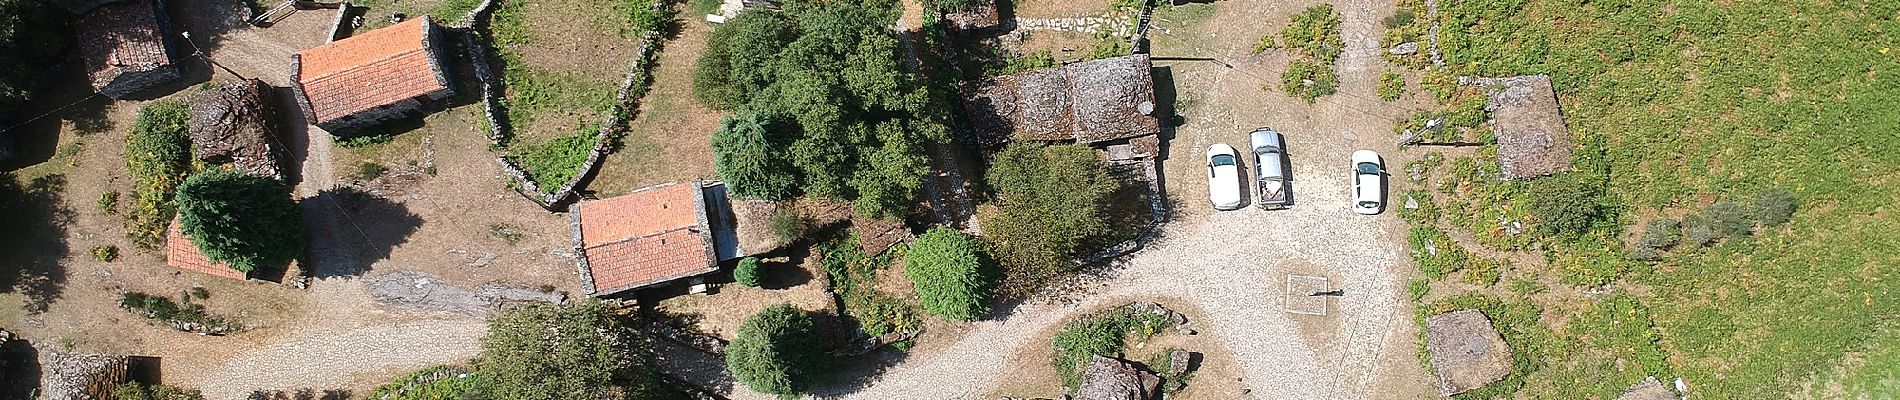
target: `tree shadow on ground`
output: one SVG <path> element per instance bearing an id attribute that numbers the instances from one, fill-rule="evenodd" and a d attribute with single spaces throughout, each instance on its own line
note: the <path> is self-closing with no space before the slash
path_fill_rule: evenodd
<path id="1" fill-rule="evenodd" d="M 820 383 L 807 392 L 813 397 L 827 399 L 842 398 L 856 393 L 876 382 L 886 373 L 894 367 L 904 362 L 910 356 L 907 352 L 885 347 L 860 355 L 835 359 L 828 365 L 830 373 L 821 379 Z"/>
<path id="2" fill-rule="evenodd" d="M 393 248 L 406 242 L 423 224 L 421 217 L 410 211 L 403 204 L 350 187 L 338 187 L 325 190 L 301 202 L 307 231 L 311 240 L 306 258 L 309 263 L 306 268 L 313 277 L 324 278 L 361 275 L 369 271 L 373 262 L 389 258 Z"/>
<path id="3" fill-rule="evenodd" d="M 61 197 L 66 185 L 65 175 L 49 175 L 36 178 L 22 186 L 11 173 L 0 173 L 0 226 L 6 226 L 9 232 L 0 236 L 0 261 L 0 292 L 20 293 L 26 298 L 25 307 L 29 313 L 43 312 L 54 300 L 59 298 L 66 282 L 66 272 L 60 261 L 71 255 L 66 240 L 68 226 L 74 222 L 75 213 L 63 205 Z"/>
<path id="4" fill-rule="evenodd" d="M 42 377 L 42 368 L 38 360 L 38 351 L 29 341 L 17 338 L 0 344 L 0 364 L 7 367 L 0 370 L 0 399 L 31 399 Z"/>
<path id="5" fill-rule="evenodd" d="M 250 400 L 347 400 L 352 398 L 352 394 L 349 390 L 335 389 L 327 389 L 319 391 L 314 389 L 305 388 L 288 391 L 282 390 L 260 390 L 251 392 L 245 399 Z"/>
<path id="6" fill-rule="evenodd" d="M 779 251 L 758 256 L 762 258 L 782 256 L 788 258 L 782 262 L 762 262 L 761 266 L 765 272 L 760 287 L 771 290 L 784 290 L 807 284 L 816 278 L 809 269 L 803 268 L 803 264 L 811 255 L 811 246 L 787 246 Z"/>

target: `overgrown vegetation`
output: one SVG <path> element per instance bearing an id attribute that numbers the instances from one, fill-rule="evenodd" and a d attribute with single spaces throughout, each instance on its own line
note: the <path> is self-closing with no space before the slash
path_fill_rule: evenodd
<path id="1" fill-rule="evenodd" d="M 889 265 L 896 254 L 902 253 L 901 249 L 894 249 L 874 257 L 866 255 L 859 245 L 859 238 L 853 233 L 843 237 L 830 240 L 820 245 L 821 264 L 832 280 L 832 290 L 842 301 L 842 314 L 866 334 L 872 337 L 878 337 L 893 333 L 916 332 L 922 328 L 917 307 L 901 299 L 878 290 L 875 285 L 877 274 Z"/>
<path id="2" fill-rule="evenodd" d="M 797 396 L 809 389 L 829 361 L 814 322 L 810 315 L 787 304 L 780 303 L 769 307 L 747 318 L 742 324 L 737 335 L 727 348 L 726 369 L 738 380 L 754 391 L 785 397 Z"/>
<path id="3" fill-rule="evenodd" d="M 1100 159 L 1093 150 L 1081 145 L 1044 146 L 1035 144 L 1013 144 L 996 155 L 985 179 L 995 191 L 993 205 L 980 213 L 985 233 L 984 239 L 1003 268 L 1002 295 L 1020 296 L 1073 269 L 1072 259 L 1124 239 L 1109 223 L 1113 197 L 1120 184 L 1109 175 Z"/>
<path id="4" fill-rule="evenodd" d="M 913 283 L 924 311 L 940 317 L 956 320 L 973 320 L 989 313 L 989 303 L 995 289 L 994 265 L 981 248 L 981 243 L 974 238 L 950 228 L 939 227 L 932 229 L 917 239 L 906 253 L 905 264 L 905 276 Z"/>
<path id="5" fill-rule="evenodd" d="M 127 292 L 121 295 L 119 306 L 142 317 L 154 320 L 177 330 L 213 335 L 222 335 L 242 330 L 245 326 L 233 319 L 208 312 L 202 304 L 193 303 L 191 295 L 185 294 L 180 296 L 178 302 L 166 297 L 138 292 Z"/>
<path id="6" fill-rule="evenodd" d="M 141 109 L 126 140 L 125 161 L 128 172 L 134 183 L 133 208 L 127 211 L 127 235 L 137 246 L 148 249 L 155 248 L 164 240 L 165 232 L 176 213 L 175 189 L 182 183 L 193 168 L 190 139 L 185 127 L 189 111 L 182 105 L 165 100 L 149 104 Z"/>
<path id="7" fill-rule="evenodd" d="M 1066 388 L 1072 392 L 1082 383 L 1082 376 L 1092 356 L 1097 354 L 1119 358 L 1130 341 L 1144 341 L 1159 333 L 1169 323 L 1165 317 L 1153 313 L 1136 312 L 1126 308 L 1117 308 L 1084 318 L 1070 323 L 1054 336 L 1052 343 L 1055 353 L 1051 363 Z"/>
<path id="8" fill-rule="evenodd" d="M 1900 122 L 1887 105 L 1900 103 L 1900 90 L 1893 90 L 1894 53 L 1884 50 L 1900 30 L 1900 5 L 1812 1 L 1712 3 L 1673 1 L 1583 5 L 1549 0 L 1488 0 L 1439 4 L 1440 45 L 1448 68 L 1427 71 L 1424 85 L 1446 103 L 1468 99 L 1475 94 L 1449 83 L 1457 76 L 1550 75 L 1563 102 L 1563 115 L 1577 145 L 1573 173 L 1524 183 L 1490 180 L 1496 150 L 1484 145 L 1472 162 L 1458 160 L 1434 184 L 1448 222 L 1471 233 L 1487 248 L 1541 252 L 1548 265 L 1514 268 L 1508 293 L 1452 295 L 1443 304 L 1467 300 L 1496 320 L 1518 358 L 1512 377 L 1463 398 L 1609 398 L 1648 374 L 1688 381 L 1697 396 L 1712 398 L 1783 398 L 1826 386 L 1814 397 L 1853 398 L 1891 368 L 1864 361 L 1867 354 L 1893 354 L 1892 328 L 1896 323 L 1900 270 L 1871 268 L 1900 249 L 1900 224 L 1880 210 L 1897 203 L 1900 183 L 1883 177 L 1900 175 L 1900 143 L 1863 141 Z M 1537 307 L 1532 294 L 1570 298 L 1535 281 L 1542 275 L 1573 286 L 1602 287 L 1615 295 L 1591 299 L 1586 307 Z M 1572 192 L 1543 182 L 1592 188 L 1594 206 L 1545 198 L 1549 210 L 1531 211 L 1530 192 L 1557 197 Z M 1560 333 L 1538 322 L 1568 321 Z M 1516 222 L 1544 226 L 1521 231 Z M 1424 17 L 1407 27 L 1430 26 Z"/>
<path id="9" fill-rule="evenodd" d="M 481 378 L 481 375 L 471 373 L 463 368 L 448 366 L 435 366 L 415 372 L 379 387 L 373 391 L 369 398 L 381 400 L 458 400 L 483 398 L 482 388 L 489 383 Z"/>
<path id="10" fill-rule="evenodd" d="M 193 175 L 178 187 L 179 220 L 181 232 L 211 261 L 226 263 L 233 269 L 248 273 L 260 268 L 284 266 L 303 251 L 305 240 L 300 208 L 291 200 L 289 186 L 275 179 L 255 176 L 214 168 Z"/>
<path id="11" fill-rule="evenodd" d="M 204 400 L 204 396 L 199 390 L 159 384 L 148 385 L 137 381 L 119 383 L 112 391 L 113 396 L 120 400 Z"/>
<path id="12" fill-rule="evenodd" d="M 513 145 L 514 150 L 506 157 L 522 166 L 528 176 L 539 188 L 543 193 L 553 193 L 581 172 L 584 163 L 596 143 L 597 135 L 591 127 L 577 134 L 558 137 L 545 142 Z"/>
<path id="13" fill-rule="evenodd" d="M 1292 59 L 1287 70 L 1281 76 L 1282 89 L 1288 94 L 1313 103 L 1320 96 L 1334 94 L 1338 85 L 1338 77 L 1331 65 L 1343 51 L 1344 44 L 1339 31 L 1340 19 L 1329 3 L 1321 3 L 1309 7 L 1294 16 L 1281 34 L 1284 46 Z M 1256 50 L 1262 50 L 1273 47 L 1270 38 L 1264 38 Z"/>
<path id="14" fill-rule="evenodd" d="M 485 386 L 479 390 L 489 398 L 536 400 L 574 399 L 646 399 L 672 391 L 660 381 L 648 339 L 629 326 L 605 305 L 595 300 L 566 305 L 534 302 L 506 312 L 491 320 L 487 336 L 482 339 L 483 350 L 476 364 L 476 370 Z"/>
<path id="15" fill-rule="evenodd" d="M 851 200 L 858 215 L 875 218 L 901 217 L 907 211 L 920 185 L 918 178 L 930 169 L 924 147 L 948 140 L 947 111 L 951 108 L 941 95 L 930 94 L 923 77 L 901 71 L 898 60 L 903 53 L 888 28 L 898 16 L 894 1 L 874 0 L 865 2 L 786 1 L 780 13 L 745 12 L 715 30 L 694 72 L 695 95 L 711 108 L 736 111 L 740 122 L 755 119 L 759 124 L 727 124 L 722 131 L 738 128 L 759 131 L 763 135 L 720 133 L 715 136 L 747 140 L 714 140 L 715 154 L 782 154 L 784 158 L 759 161 L 720 156 L 717 167 L 720 171 L 753 171 L 777 177 L 766 178 L 750 175 L 733 186 L 735 193 L 775 200 L 795 195 Z M 768 171 L 727 164 L 744 161 L 790 166 Z M 766 187 L 748 186 L 768 182 Z"/>
<path id="16" fill-rule="evenodd" d="M 1380 77 L 1377 89 L 1381 99 L 1387 101 L 1395 101 L 1399 99 L 1403 93 L 1405 84 L 1403 76 L 1396 72 L 1389 71 L 1382 74 Z"/>
<path id="17" fill-rule="evenodd" d="M 102 262 L 111 262 L 116 261 L 119 257 L 119 249 L 113 245 L 98 245 L 91 248 L 90 254 L 94 260 Z"/>

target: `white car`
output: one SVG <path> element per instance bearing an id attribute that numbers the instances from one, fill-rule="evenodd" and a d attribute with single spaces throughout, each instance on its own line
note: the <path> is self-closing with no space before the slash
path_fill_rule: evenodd
<path id="1" fill-rule="evenodd" d="M 1384 204 L 1384 176 L 1385 172 L 1379 155 L 1371 150 L 1357 150 L 1350 155 L 1353 167 L 1352 190 L 1351 198 L 1353 211 L 1360 214 L 1369 215 L 1375 215 L 1381 212 Z"/>
<path id="2" fill-rule="evenodd" d="M 1210 199 L 1215 209 L 1224 211 L 1238 209 L 1243 206 L 1239 160 L 1237 151 L 1229 145 L 1223 144 L 1215 144 L 1208 149 L 1206 154 L 1209 171 L 1209 189 Z"/>

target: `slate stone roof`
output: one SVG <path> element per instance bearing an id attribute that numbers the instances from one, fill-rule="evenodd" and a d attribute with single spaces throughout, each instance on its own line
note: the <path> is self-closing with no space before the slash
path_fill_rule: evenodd
<path id="1" fill-rule="evenodd" d="M 965 104 L 964 111 L 986 146 L 995 147 L 1012 140 L 1067 141 L 1094 143 L 1154 135 L 1160 131 L 1159 120 L 1152 115 L 1155 100 L 1149 55 L 1137 54 L 1128 56 L 1083 62 L 1062 67 L 988 79 L 967 85 L 964 90 Z"/>
<path id="2" fill-rule="evenodd" d="M 584 259 L 583 288 L 595 295 L 606 295 L 681 278 L 715 271 L 718 266 L 705 209 L 707 203 L 701 183 L 695 182 L 664 184 L 641 189 L 622 196 L 578 203 L 574 207 L 578 227 L 577 244 Z"/>
<path id="3" fill-rule="evenodd" d="M 167 231 L 166 259 L 168 265 L 183 270 L 244 281 L 248 278 L 247 274 L 230 267 L 227 263 L 210 261 L 193 242 L 182 233 L 181 226 L 175 219 Z"/>
<path id="4" fill-rule="evenodd" d="M 37 346 L 40 374 L 39 400 L 84 400 L 113 398 L 113 388 L 119 384 L 127 381 L 129 358 L 125 356 L 94 354 L 70 353 L 48 346 Z"/>
<path id="5" fill-rule="evenodd" d="M 435 23 L 426 16 L 297 52 L 296 81 L 313 120 L 318 124 L 436 92 L 450 89 L 450 85 L 433 53 L 438 48 L 430 43 L 439 34 Z"/>
<path id="6" fill-rule="evenodd" d="M 190 99 L 188 127 L 195 155 L 202 161 L 213 164 L 229 164 L 240 172 L 283 180 L 283 149 L 279 148 L 276 136 L 276 108 L 267 86 L 261 81 L 253 79 L 228 84 L 199 93 Z"/>
<path id="7" fill-rule="evenodd" d="M 94 88 L 113 96 L 124 94 L 107 88 L 123 74 L 151 72 L 173 68 L 173 59 L 167 38 L 172 34 L 163 13 L 162 4 L 154 0 L 134 0 L 99 6 L 84 14 L 75 25 L 83 66 Z M 125 91 L 143 90 L 136 86 Z"/>

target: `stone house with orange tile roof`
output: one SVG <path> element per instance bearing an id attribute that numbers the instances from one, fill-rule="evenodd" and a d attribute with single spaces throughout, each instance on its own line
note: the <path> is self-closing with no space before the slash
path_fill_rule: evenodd
<path id="1" fill-rule="evenodd" d="M 580 260 L 579 271 L 583 292 L 597 296 L 606 296 L 717 272 L 724 261 L 774 250 L 778 244 L 771 238 L 756 233 L 772 210 L 759 210 L 760 202 L 747 202 L 736 208 L 727 196 L 723 182 L 694 181 L 662 184 L 639 189 L 625 195 L 604 199 L 578 202 L 569 207 L 572 235 Z"/>
<path id="2" fill-rule="evenodd" d="M 83 67 L 92 86 L 99 93 L 115 99 L 137 94 L 180 79 L 182 75 L 174 61 L 180 55 L 173 41 L 173 32 L 162 0 L 133 0 L 96 6 L 85 13 L 76 24 L 78 43 Z"/>
<path id="3" fill-rule="evenodd" d="M 429 17 L 426 16 L 304 50 L 294 55 L 291 80 L 296 99 L 308 122 L 334 134 L 344 135 L 390 121 L 422 115 L 426 106 L 452 96 L 455 92 L 446 67 L 446 31 Z"/>

